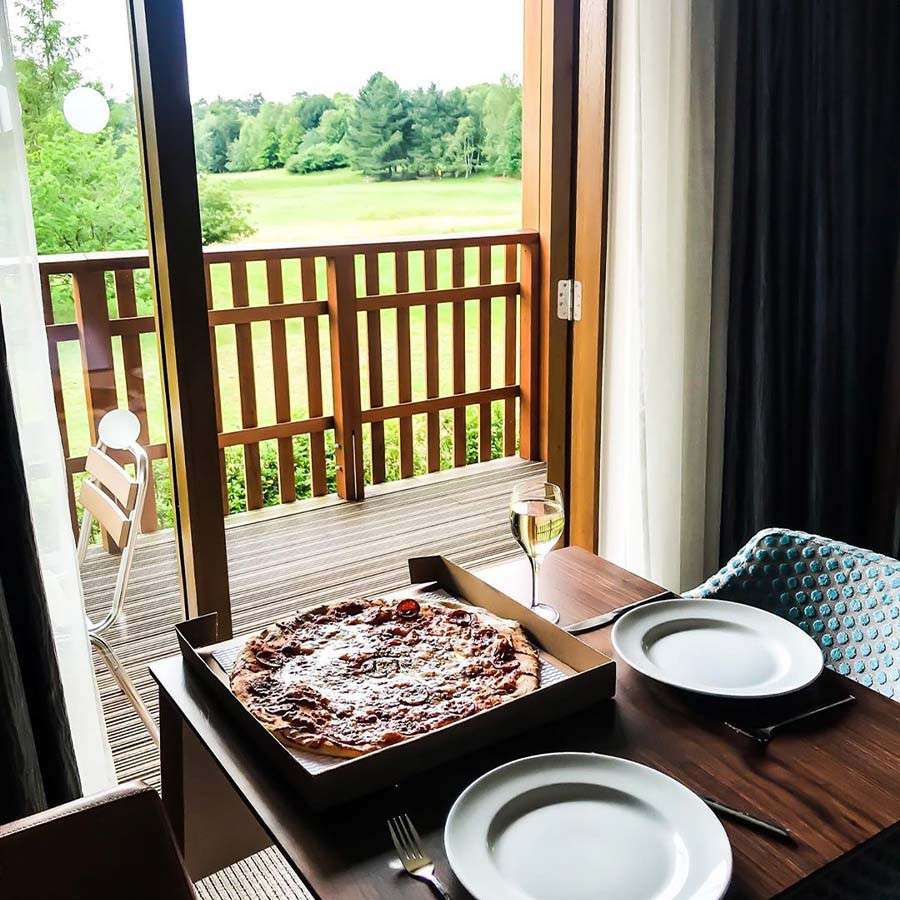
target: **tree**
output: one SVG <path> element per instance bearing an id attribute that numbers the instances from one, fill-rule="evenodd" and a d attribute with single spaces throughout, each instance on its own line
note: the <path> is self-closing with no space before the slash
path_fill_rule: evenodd
<path id="1" fill-rule="evenodd" d="M 280 164 L 285 164 L 288 159 L 296 153 L 307 135 L 317 128 L 324 113 L 334 105 L 331 99 L 321 94 L 311 95 L 301 93 L 295 95 L 289 104 L 284 108 L 279 133 L 278 159 Z"/>
<path id="2" fill-rule="evenodd" d="M 16 70 L 23 123 L 35 229 L 39 251 L 44 253 L 139 248 L 147 243 L 136 135 L 131 120 L 118 103 L 111 106 L 111 125 L 98 134 L 84 134 L 71 129 L 60 112 L 64 95 L 82 81 L 75 65 L 80 53 L 81 36 L 67 37 L 57 13 L 57 0 L 24 0 L 16 5 L 25 24 L 17 40 Z"/>
<path id="3" fill-rule="evenodd" d="M 361 90 L 353 113 L 348 124 L 347 139 L 353 165 L 365 175 L 380 180 L 388 179 L 403 171 L 407 167 L 411 126 L 411 121 L 406 100 L 397 83 L 378 71 L 373 75 Z"/>
<path id="4" fill-rule="evenodd" d="M 316 131 L 323 139 L 327 143 L 339 145 L 345 140 L 348 128 L 348 124 L 354 110 L 356 101 L 353 97 L 345 94 L 335 94 L 333 98 L 333 107 L 324 111 L 317 126 Z"/>
<path id="5" fill-rule="evenodd" d="M 317 128 L 325 111 L 334 108 L 334 103 L 330 98 L 322 94 L 308 95 L 302 93 L 295 96 L 295 115 L 305 133 Z"/>
<path id="6" fill-rule="evenodd" d="M 237 202 L 230 191 L 221 181 L 214 181 L 207 177 L 200 176 L 198 184 L 200 202 L 202 238 L 204 245 L 222 243 L 252 234 L 254 229 L 248 218 L 250 210 L 248 205 Z"/>
<path id="7" fill-rule="evenodd" d="M 17 39 L 16 68 L 38 250 L 42 253 L 77 252 L 145 247 L 147 238 L 140 163 L 132 102 L 111 102 L 110 124 L 98 134 L 85 134 L 72 130 L 60 112 L 65 94 L 83 82 L 76 67 L 82 38 L 66 36 L 57 14 L 58 0 L 21 0 L 17 6 L 25 24 Z M 210 224 L 203 231 L 222 241 L 249 233 L 243 209 L 226 193 L 209 191 L 201 187 L 201 211 Z M 212 203 L 212 210 L 202 209 L 207 200 Z"/>
<path id="8" fill-rule="evenodd" d="M 348 122 L 355 103 L 354 99 L 346 95 L 337 94 L 333 99 L 331 108 L 325 110 L 320 117 L 317 127 L 306 132 L 295 151 L 285 162 L 286 169 L 290 172 L 298 174 L 336 169 L 350 165 L 346 140 Z"/>
<path id="9" fill-rule="evenodd" d="M 24 22 L 23 29 L 17 37 L 17 58 L 16 67 L 19 86 L 20 101 L 23 107 L 27 106 L 34 119 L 42 117 L 70 90 L 77 85 L 80 79 L 74 67 L 75 61 L 79 55 L 82 36 L 64 36 L 62 22 L 57 16 L 58 0 L 17 0 L 16 7 Z"/>
<path id="10" fill-rule="evenodd" d="M 521 132 L 521 88 L 515 79 L 509 76 L 503 76 L 498 84 L 480 84 L 466 90 L 470 107 L 480 118 L 484 134 L 481 166 L 493 174 L 516 174 L 509 170 L 508 160 L 513 157 L 516 140 L 521 148 L 521 133 L 517 138 L 509 132 L 515 124 Z"/>
<path id="11" fill-rule="evenodd" d="M 132 136 L 136 135 L 136 112 L 134 104 L 131 100 L 121 101 L 109 98 L 110 118 L 108 128 L 114 140 L 127 142 L 132 140 Z"/>
<path id="12" fill-rule="evenodd" d="M 449 113 L 444 95 L 433 83 L 428 89 L 416 89 L 410 93 L 408 103 L 412 125 L 409 155 L 411 172 L 419 176 L 440 176 L 445 168 L 445 157 L 448 140 L 456 128 L 457 122 Z"/>
<path id="13" fill-rule="evenodd" d="M 454 138 L 464 118 L 474 118 L 473 122 L 465 124 L 461 132 L 477 142 L 477 146 L 468 148 L 469 154 L 477 161 L 480 157 L 482 133 L 479 120 L 470 109 L 465 93 L 457 88 L 444 94 L 433 85 L 426 91 L 414 90 L 411 100 L 413 123 L 413 148 L 411 155 L 414 170 L 418 175 L 439 177 L 458 174 L 460 145 Z"/>
<path id="14" fill-rule="evenodd" d="M 449 164 L 454 174 L 470 177 L 475 171 L 480 161 L 481 145 L 483 136 L 478 119 L 474 116 L 466 116 L 459 120 L 457 128 L 449 142 L 447 155 Z"/>
<path id="15" fill-rule="evenodd" d="M 519 177 L 521 173 L 522 151 L 522 115 L 521 96 L 519 96 L 508 111 L 503 136 L 500 145 L 496 163 L 496 174 L 512 177 Z"/>
<path id="16" fill-rule="evenodd" d="M 257 93 L 244 100 L 237 100 L 232 102 L 243 115 L 252 116 L 256 116 L 262 107 L 266 102 L 262 94 Z"/>
<path id="17" fill-rule="evenodd" d="M 228 161 L 226 167 L 229 171 L 253 171 L 281 166 L 279 151 L 280 135 L 284 113 L 284 105 L 272 102 L 265 102 L 256 116 L 244 118 L 238 139 L 231 144 L 228 151 Z"/>
<path id="18" fill-rule="evenodd" d="M 138 248 L 146 245 L 147 235 L 143 209 L 143 196 L 136 142 L 130 146 L 69 130 L 59 111 L 53 111 L 43 123 L 45 135 L 29 148 L 28 160 L 35 230 L 39 252 L 45 253 L 76 252 Z"/>
<path id="19" fill-rule="evenodd" d="M 203 172 L 218 173 L 226 171 L 230 147 L 239 136 L 244 115 L 234 101 L 219 99 L 210 104 L 195 104 L 195 145 L 198 168 Z"/>

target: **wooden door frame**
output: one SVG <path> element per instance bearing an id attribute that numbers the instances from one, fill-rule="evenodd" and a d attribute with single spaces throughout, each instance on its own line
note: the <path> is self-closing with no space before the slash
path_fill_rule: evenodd
<path id="1" fill-rule="evenodd" d="M 131 0 L 127 3 L 135 79 L 136 116 L 144 180 L 149 245 L 174 496 L 175 520 L 185 613 L 188 617 L 217 612 L 220 638 L 231 637 L 232 627 L 212 362 L 187 61 L 182 0 Z"/>
<path id="2" fill-rule="evenodd" d="M 572 160 L 573 149 L 576 34 L 578 0 L 524 0 L 523 132 L 522 141 L 522 225 L 540 232 L 539 334 L 537 342 L 539 443 L 531 458 L 540 458 L 547 463 L 547 479 L 559 485 L 568 500 L 568 438 L 570 325 L 556 316 L 556 284 L 570 276 L 572 260 L 571 226 L 573 173 Z"/>
<path id="3" fill-rule="evenodd" d="M 581 319 L 572 328 L 569 480 L 578 490 L 570 492 L 568 511 L 570 543 L 596 553 L 599 539 L 601 414 L 606 263 L 611 60 L 613 0 L 581 0 L 579 19 L 576 166 L 574 185 L 577 207 L 573 233 L 574 247 L 573 276 L 582 286 Z"/>
<path id="4" fill-rule="evenodd" d="M 538 334 L 534 342 L 538 363 L 539 442 L 528 450 L 546 461 L 548 478 L 561 486 L 568 504 L 571 542 L 596 550 L 599 465 L 599 422 L 605 230 L 605 194 L 608 98 L 607 48 L 611 5 L 607 0 L 524 0 L 523 137 L 523 225 L 539 230 L 541 251 Z M 144 175 L 163 380 L 166 388 L 167 436 L 171 450 L 176 519 L 186 615 L 218 612 L 221 637 L 231 635 L 231 615 L 211 359 L 182 4 L 181 0 L 128 0 L 136 89 L 135 99 Z M 556 316 L 556 284 L 574 273 L 582 279 L 584 318 L 574 327 Z M 579 88 L 579 72 L 582 85 L 603 84 L 602 91 Z M 592 225 L 585 225 L 592 208 L 597 212 Z"/>
<path id="5" fill-rule="evenodd" d="M 606 213 L 612 0 L 524 0 L 523 135 L 523 225 L 539 231 L 541 252 L 539 355 L 539 458 L 547 462 L 547 479 L 561 486 L 568 511 L 565 541 L 596 552 L 599 529 L 599 460 L 606 235 Z M 582 283 L 582 319 L 576 323 L 562 321 L 556 314 L 557 283 L 573 277 Z"/>

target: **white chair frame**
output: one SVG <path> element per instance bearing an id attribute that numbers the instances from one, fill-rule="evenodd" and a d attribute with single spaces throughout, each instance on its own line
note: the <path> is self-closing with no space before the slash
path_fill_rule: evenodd
<path id="1" fill-rule="evenodd" d="M 142 445 L 135 440 L 121 448 L 133 457 L 135 472 L 136 496 L 130 510 L 117 503 L 117 507 L 127 518 L 127 537 L 121 549 L 121 556 L 110 610 L 99 622 L 94 622 L 86 616 L 89 637 L 93 646 L 97 649 L 124 694 L 141 719 L 155 743 L 159 746 L 159 732 L 157 726 L 120 661 L 108 643 L 101 635 L 118 620 L 124 607 L 126 593 L 132 566 L 149 479 L 149 457 Z M 92 526 L 95 519 L 94 514 L 85 505 L 77 547 L 77 557 L 79 568 L 83 565 L 89 545 Z M 100 439 L 93 449 L 104 456 L 116 467 L 120 468 L 109 452 L 106 444 Z M 99 476 L 92 474 L 84 481 L 102 490 L 106 487 Z M 98 525 L 105 530 L 102 522 L 98 521 Z M 101 419 L 99 431 L 103 432 Z M 114 411 L 121 416 L 123 411 Z"/>

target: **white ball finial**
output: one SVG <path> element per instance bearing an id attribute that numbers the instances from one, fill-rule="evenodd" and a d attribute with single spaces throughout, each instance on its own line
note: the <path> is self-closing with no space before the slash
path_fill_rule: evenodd
<path id="1" fill-rule="evenodd" d="M 110 116 L 110 111 L 107 99 L 95 89 L 87 87 L 79 87 L 70 91 L 63 100 L 63 113 L 70 126 L 77 131 L 91 134 L 100 132 L 108 123 Z"/>
<path id="2" fill-rule="evenodd" d="M 140 431 L 140 422 L 134 413 L 126 409 L 115 409 L 108 412 L 103 416 L 98 425 L 98 434 L 100 441 L 108 447 L 114 449 L 126 449 L 137 441 Z"/>

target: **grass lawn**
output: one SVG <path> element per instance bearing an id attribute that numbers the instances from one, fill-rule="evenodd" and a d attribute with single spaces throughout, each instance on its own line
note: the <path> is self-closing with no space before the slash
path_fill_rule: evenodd
<path id="1" fill-rule="evenodd" d="M 450 179 L 383 182 L 367 181 L 357 173 L 344 169 L 301 176 L 277 170 L 248 173 L 229 173 L 213 177 L 232 188 L 237 198 L 251 207 L 250 219 L 257 231 L 249 240 L 261 242 L 295 242 L 299 244 L 347 238 L 375 238 L 393 235 L 428 235 L 464 231 L 482 231 L 520 227 L 520 181 L 479 175 L 468 179 Z"/>
<path id="2" fill-rule="evenodd" d="M 434 181 L 370 182 L 347 170 L 302 176 L 279 171 L 213 176 L 227 182 L 251 209 L 250 218 L 257 231 L 247 242 L 308 244 L 319 241 L 518 228 L 520 224 L 520 181 L 482 176 Z M 84 453 L 89 442 L 78 344 L 60 344 L 60 360 L 72 456 Z M 241 419 L 234 327 L 226 326 L 216 329 L 224 430 L 240 429 Z M 270 331 L 268 323 L 254 323 L 252 329 L 259 425 L 275 422 Z M 287 321 L 292 418 L 308 415 L 303 332 L 300 320 Z M 164 440 L 158 360 L 154 335 L 143 335 L 142 346 L 152 442 Z M 397 403 L 396 312 L 381 312 L 384 403 Z M 421 307 L 411 312 L 413 400 L 425 396 L 424 311 Z M 440 393 L 451 393 L 451 310 L 448 304 L 439 305 Z M 478 303 L 466 303 L 467 390 L 477 389 Z M 492 385 L 502 384 L 503 348 L 503 299 L 495 299 L 492 314 Z M 215 307 L 231 307 L 229 266 L 217 264 L 211 272 Z M 252 262 L 247 268 L 251 305 L 265 302 L 265 264 Z M 322 316 L 320 326 L 325 414 L 331 413 L 327 320 Z M 299 299 L 299 263 L 287 260 L 282 266 L 286 301 Z M 359 316 L 363 404 L 368 406 L 368 369 L 365 315 Z M 423 288 L 423 253 L 410 254 L 410 290 Z M 381 291 L 394 291 L 393 259 L 383 254 L 380 260 Z M 450 251 L 438 251 L 438 287 L 450 287 Z M 478 283 L 477 251 L 466 253 L 466 283 Z M 504 281 L 503 248 L 495 248 L 492 261 L 493 281 Z M 124 373 L 118 339 L 114 339 L 119 397 L 125 397 Z M 57 302 L 57 321 L 73 320 L 71 303 Z M 319 297 L 324 297 L 324 271 L 319 268 Z M 396 426 L 388 423 L 389 438 Z"/>

